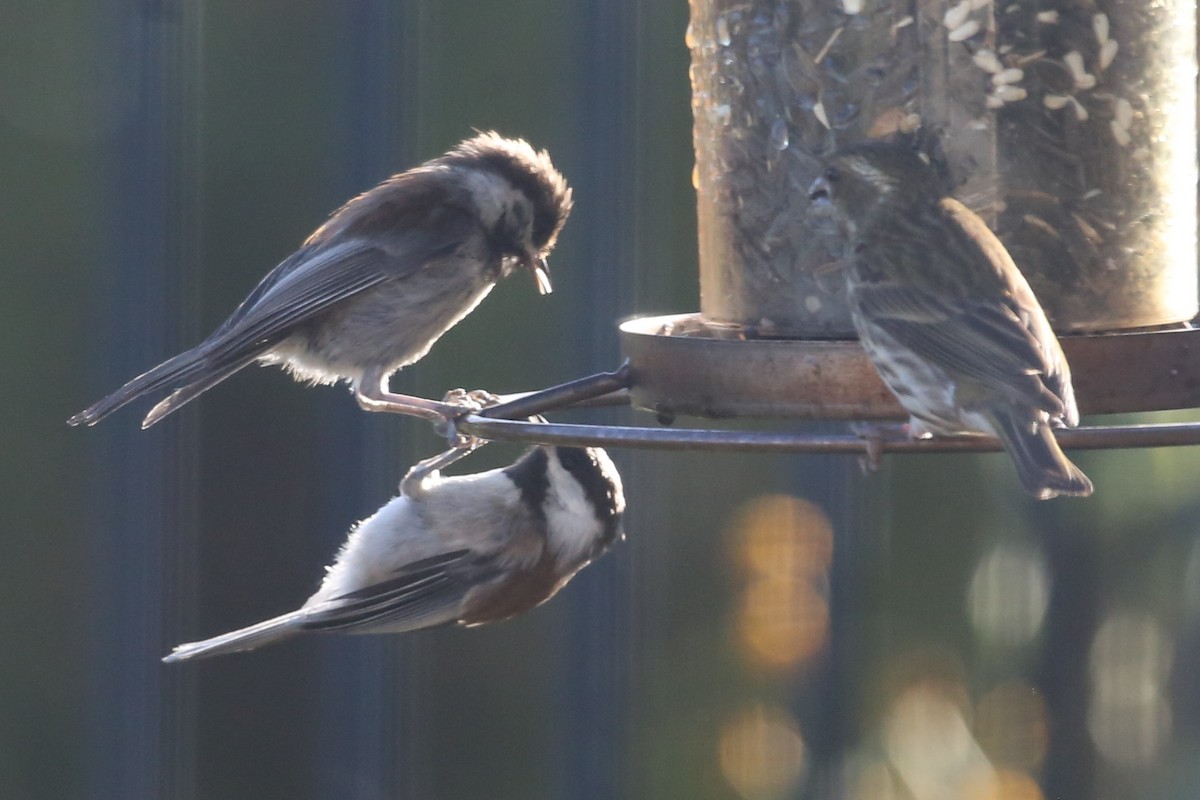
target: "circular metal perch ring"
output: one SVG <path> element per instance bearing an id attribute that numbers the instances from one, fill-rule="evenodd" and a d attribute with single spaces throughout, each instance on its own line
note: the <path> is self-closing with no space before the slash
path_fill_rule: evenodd
<path id="1" fill-rule="evenodd" d="M 617 447 L 645 449 L 869 455 L 869 450 L 885 453 L 997 452 L 1003 448 L 994 437 L 974 435 L 923 439 L 913 439 L 898 435 L 886 436 L 877 442 L 852 433 L 840 435 L 817 435 L 800 432 L 770 432 L 551 423 L 526 421 L 530 417 L 553 410 L 590 405 L 624 405 L 639 394 L 638 372 L 629 360 L 615 372 L 597 374 L 544 390 L 506 398 L 505 402 L 457 419 L 456 431 L 489 440 L 558 445 Z M 1088 426 L 1054 432 L 1065 449 L 1117 449 L 1200 445 L 1200 423 L 1162 423 L 1112 426 Z"/>
<path id="2" fill-rule="evenodd" d="M 777 433 L 529 422 L 468 415 L 456 426 L 460 432 L 490 440 L 557 445 L 619 447 L 639 449 L 868 455 L 869 440 L 856 435 L 814 435 L 799 433 Z M 1200 441 L 1200 423 L 1179 423 L 1077 428 L 1055 431 L 1059 442 L 1065 449 L 1117 449 L 1199 445 Z M 996 438 L 984 436 L 965 435 L 931 439 L 884 438 L 879 451 L 885 453 L 932 453 L 999 452 L 1003 448 Z"/>
<path id="3" fill-rule="evenodd" d="M 879 377 L 858 340 L 747 339 L 738 331 L 709 325 L 696 314 L 631 319 L 620 326 L 621 343 L 633 369 L 631 392 L 633 405 L 670 416 L 677 414 L 711 418 L 758 416 L 848 420 L 901 419 L 908 417 Z M 1073 383 L 1081 414 L 1088 415 L 1200 407 L 1200 330 L 1188 327 L 1059 337 L 1072 369 Z"/>

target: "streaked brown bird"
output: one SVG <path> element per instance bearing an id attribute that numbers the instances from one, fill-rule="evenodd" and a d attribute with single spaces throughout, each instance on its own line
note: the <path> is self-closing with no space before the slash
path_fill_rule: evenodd
<path id="1" fill-rule="evenodd" d="M 1038 499 L 1093 493 L 1092 482 L 1062 453 L 1051 428 L 1078 425 L 1078 414 L 1067 360 L 1040 304 L 1004 246 L 979 217 L 948 194 L 937 172 L 906 140 L 872 141 L 844 149 L 830 158 L 809 191 L 814 213 L 835 217 L 846 240 L 845 263 L 850 310 L 859 337 L 880 375 L 910 415 L 909 433 L 916 437 L 974 432 L 998 436 L 1011 457 L 1023 486 Z"/>
<path id="2" fill-rule="evenodd" d="M 524 141 L 487 132 L 464 141 L 444 155 L 387 180 L 343 205 L 290 256 L 268 273 L 229 318 L 203 342 L 144 373 L 68 421 L 72 425 L 92 425 L 143 394 L 172 390 L 145 418 L 141 427 L 148 427 L 251 363 L 282 364 L 298 379 L 320 384 L 349 380 L 360 405 L 370 410 L 397 411 L 435 419 L 454 415 L 452 406 L 390 392 L 389 375 L 423 357 L 441 336 L 475 308 L 499 280 L 519 268 L 531 272 L 542 295 L 551 292 L 546 260 L 572 208 L 572 192 L 545 151 L 536 151 Z"/>

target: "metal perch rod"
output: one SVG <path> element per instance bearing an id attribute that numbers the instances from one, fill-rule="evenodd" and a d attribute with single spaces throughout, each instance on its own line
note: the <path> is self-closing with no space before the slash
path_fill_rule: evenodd
<path id="1" fill-rule="evenodd" d="M 524 421 L 530 416 L 564 408 L 591 405 L 627 404 L 632 375 L 628 363 L 613 372 L 593 375 L 541 391 L 507 396 L 502 403 L 460 418 L 455 426 L 459 432 L 490 440 L 559 445 L 622 447 L 639 449 L 838 454 L 867 455 L 874 442 L 856 434 L 818 435 L 799 433 L 760 432 L 551 423 Z M 1086 450 L 1200 445 L 1200 423 L 1164 423 L 1116 426 L 1090 426 L 1054 431 L 1063 448 Z M 915 440 L 892 433 L 878 442 L 882 453 L 1001 452 L 1001 443 L 993 437 L 970 435 Z"/>
<path id="2" fill-rule="evenodd" d="M 623 405 L 629 403 L 626 391 L 631 383 L 631 369 L 627 359 L 615 372 L 599 373 L 539 391 L 501 396 L 501 402 L 482 410 L 474 416 L 508 420 L 524 419 L 552 410 L 593 405 Z"/>
<path id="3" fill-rule="evenodd" d="M 625 447 L 637 449 L 836 454 L 867 455 L 871 441 L 857 435 L 812 435 L 800 433 L 776 433 L 528 422 L 486 418 L 469 414 L 457 426 L 461 432 L 491 440 L 559 445 Z M 1189 446 L 1200 444 L 1200 423 L 1179 423 L 1100 427 L 1084 427 L 1055 431 L 1058 441 L 1067 449 L 1122 449 L 1152 447 Z M 965 435 L 932 439 L 884 438 L 879 451 L 889 453 L 998 452 L 1003 449 L 998 439 L 987 436 Z"/>

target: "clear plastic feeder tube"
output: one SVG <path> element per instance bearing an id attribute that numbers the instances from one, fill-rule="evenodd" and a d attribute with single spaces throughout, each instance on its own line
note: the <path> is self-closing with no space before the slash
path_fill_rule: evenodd
<path id="1" fill-rule="evenodd" d="M 819 158 L 843 144 L 904 132 L 936 142 L 956 195 L 997 230 L 1059 330 L 1096 331 L 1165 324 L 1191 319 L 1197 312 L 1196 206 L 1195 5 L 1187 0 L 1089 2 L 1085 0 L 913 0 L 692 0 L 689 30 L 700 238 L 701 314 L 708 327 L 733 329 L 748 337 L 834 337 L 852 334 L 837 266 L 841 244 L 809 223 L 807 189 L 818 173 Z"/>

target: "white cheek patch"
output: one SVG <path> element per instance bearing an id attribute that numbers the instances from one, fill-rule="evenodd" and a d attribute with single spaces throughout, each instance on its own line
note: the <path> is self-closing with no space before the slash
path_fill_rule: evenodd
<path id="1" fill-rule="evenodd" d="M 483 169 L 462 168 L 459 172 L 477 204 L 483 222 L 486 228 L 491 229 L 504 213 L 519 203 L 529 204 L 523 193 L 502 177 Z"/>
<path id="2" fill-rule="evenodd" d="M 607 483 L 611 485 L 613 493 L 613 510 L 619 515 L 625 512 L 625 500 L 623 492 L 623 487 L 620 475 L 615 464 L 604 449 L 593 448 L 592 455 L 601 474 Z"/>
<path id="3" fill-rule="evenodd" d="M 601 526 L 592 504 L 585 495 L 583 488 L 560 464 L 557 457 L 552 455 L 547 462 L 547 473 L 550 489 L 545 500 L 545 510 L 551 549 L 561 558 L 572 561 L 582 557 L 596 542 L 601 533 Z"/>

